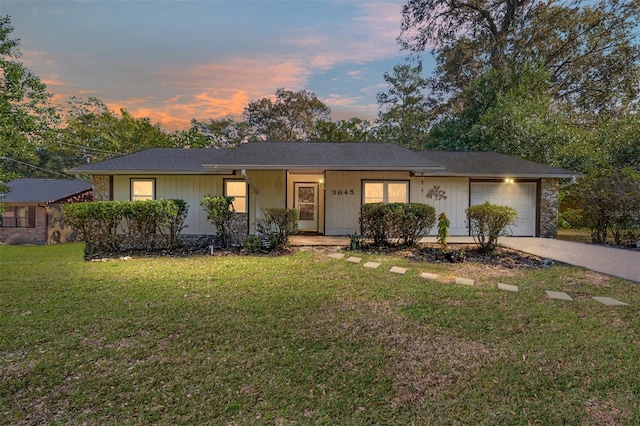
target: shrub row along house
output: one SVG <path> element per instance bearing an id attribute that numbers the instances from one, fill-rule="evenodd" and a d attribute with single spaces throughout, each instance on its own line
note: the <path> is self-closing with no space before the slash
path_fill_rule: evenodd
<path id="1" fill-rule="evenodd" d="M 375 202 L 414 202 L 432 205 L 438 213 L 444 211 L 451 221 L 450 235 L 467 235 L 465 208 L 486 201 L 515 208 L 520 217 L 513 229 L 513 235 L 555 237 L 557 230 L 557 207 L 559 180 L 572 178 L 574 172 L 491 152 L 465 152 L 411 151 L 395 144 L 372 143 L 251 142 L 232 149 L 152 149 L 70 169 L 68 173 L 92 176 L 94 200 L 183 199 L 190 205 L 183 234 L 210 235 L 216 233 L 199 203 L 206 195 L 221 195 L 234 197 L 233 205 L 237 217 L 236 224 L 245 234 L 256 234 L 255 225 L 264 208 L 298 208 L 300 213 L 299 226 L 301 231 L 330 235 L 347 235 L 359 232 L 359 216 L 361 204 Z"/>
<path id="2" fill-rule="evenodd" d="M 0 216 L 0 242 L 6 244 L 44 244 L 74 241 L 77 236 L 76 232 L 64 224 L 63 215 L 63 206 L 68 203 L 92 201 L 91 184 L 79 180 L 63 179 L 17 179 L 7 184 L 10 190 L 0 196 L 0 201 L 4 206 L 4 211 Z"/>

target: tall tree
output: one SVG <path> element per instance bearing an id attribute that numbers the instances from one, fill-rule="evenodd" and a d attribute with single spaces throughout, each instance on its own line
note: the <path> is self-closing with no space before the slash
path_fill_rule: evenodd
<path id="1" fill-rule="evenodd" d="M 243 115 L 252 128 L 253 134 L 251 139 L 258 140 L 281 141 L 307 141 L 311 139 L 319 122 L 329 120 L 331 110 L 312 93 L 305 90 L 294 92 L 280 88 L 275 93 L 275 102 L 268 98 L 264 98 L 250 103 L 245 107 Z"/>
<path id="2" fill-rule="evenodd" d="M 209 121 L 199 121 L 195 119 L 191 121 L 192 128 L 198 134 L 202 136 L 198 144 L 191 146 L 203 148 L 229 148 L 236 147 L 243 143 L 248 142 L 251 130 L 249 123 L 242 121 L 236 121 L 231 115 L 226 117 L 215 119 L 209 119 Z"/>
<path id="3" fill-rule="evenodd" d="M 355 117 L 346 120 L 328 121 L 319 121 L 316 125 L 313 137 L 313 141 L 336 142 L 362 142 L 372 140 L 372 127 L 371 122 Z"/>
<path id="4" fill-rule="evenodd" d="M 418 62 L 415 66 L 409 63 L 395 65 L 392 74 L 384 73 L 384 78 L 389 87 L 387 91 L 378 93 L 377 100 L 380 108 L 377 132 L 379 138 L 388 140 L 411 149 L 420 149 L 424 147 L 433 116 L 434 100 L 426 95 L 430 89 L 430 82 L 422 76 L 423 68 L 422 63 Z"/>
<path id="5" fill-rule="evenodd" d="M 45 136 L 50 132 L 58 120 L 55 108 L 50 103 L 51 95 L 47 90 L 46 85 L 20 62 L 19 39 L 13 39 L 9 37 L 13 30 L 9 16 L 0 17 L 0 174 L 0 182 L 7 181 L 16 176 L 32 174 L 34 169 L 28 166 L 36 161 L 36 150 L 42 147 Z"/>
<path id="6" fill-rule="evenodd" d="M 461 100 L 459 96 L 464 88 L 489 69 L 502 71 L 511 63 L 539 62 L 551 73 L 550 92 L 556 101 L 577 117 L 575 121 L 584 125 L 592 125 L 596 120 L 594 115 L 616 115 L 635 108 L 640 83 L 640 51 L 636 34 L 640 13 L 640 3 L 635 0 L 576 0 L 564 3 L 559 0 L 409 0 L 403 9 L 402 31 L 399 41 L 404 48 L 417 52 L 430 49 L 436 56 L 435 86 L 451 109 L 455 110 Z"/>
<path id="7" fill-rule="evenodd" d="M 66 126 L 62 131 L 62 139 L 58 142 L 70 150 L 80 154 L 86 162 L 96 162 L 111 157 L 150 148 L 175 146 L 175 139 L 170 137 L 157 125 L 152 124 L 149 118 L 135 118 L 126 109 L 122 108 L 119 115 L 111 111 L 98 98 L 91 98 L 87 100 L 72 98 L 66 121 Z"/>

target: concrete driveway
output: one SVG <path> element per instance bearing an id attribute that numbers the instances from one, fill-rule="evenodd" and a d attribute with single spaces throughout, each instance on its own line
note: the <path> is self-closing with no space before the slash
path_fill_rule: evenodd
<path id="1" fill-rule="evenodd" d="M 609 275 L 640 283 L 640 251 L 619 249 L 610 247 L 552 239 L 523 237 L 502 237 L 498 239 L 500 245 L 509 248 L 560 262 L 582 267 Z"/>

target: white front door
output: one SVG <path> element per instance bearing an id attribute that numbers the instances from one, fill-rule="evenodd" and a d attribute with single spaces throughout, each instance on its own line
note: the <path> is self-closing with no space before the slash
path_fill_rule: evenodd
<path id="1" fill-rule="evenodd" d="M 295 183 L 294 187 L 295 197 L 295 206 L 299 211 L 299 231 L 317 232 L 318 228 L 318 183 Z"/>

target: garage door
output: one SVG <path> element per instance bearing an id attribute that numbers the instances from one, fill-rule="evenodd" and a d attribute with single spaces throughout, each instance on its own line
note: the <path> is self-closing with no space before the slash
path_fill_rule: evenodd
<path id="1" fill-rule="evenodd" d="M 471 200 L 471 205 L 483 204 L 486 200 L 493 204 L 508 206 L 513 208 L 519 213 L 519 219 L 514 227 L 512 227 L 512 235 L 517 236 L 535 236 L 536 228 L 536 183 L 511 183 L 513 184 L 476 182 L 471 184 L 470 190 Z"/>

